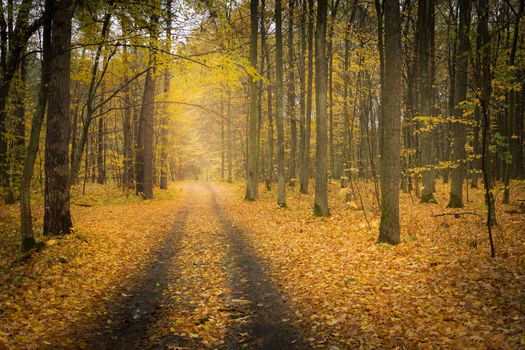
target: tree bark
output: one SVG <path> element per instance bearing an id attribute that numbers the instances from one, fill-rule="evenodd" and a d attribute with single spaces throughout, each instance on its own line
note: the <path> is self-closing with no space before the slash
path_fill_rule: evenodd
<path id="1" fill-rule="evenodd" d="M 160 134 L 160 180 L 159 187 L 164 190 L 168 189 L 168 126 L 168 119 L 167 104 L 161 117 Z M 171 51 L 171 39 L 172 13 L 171 9 L 172 5 L 172 0 L 167 0 L 166 5 L 166 49 L 168 53 Z M 163 88 L 164 98 L 167 99 L 170 88 L 170 70 L 167 65 L 164 69 L 164 83 Z"/>
<path id="2" fill-rule="evenodd" d="M 247 185 L 246 189 L 245 200 L 252 201 L 256 199 L 258 194 L 257 163 L 257 119 L 258 115 L 257 106 L 257 85 L 255 76 L 250 75 L 248 78 L 249 80 L 249 97 L 250 103 L 249 107 L 248 128 L 248 150 L 247 159 L 248 163 L 247 172 Z M 255 70 L 257 67 L 257 48 L 258 26 L 258 0 L 250 0 L 250 22 L 251 26 L 250 41 L 250 64 Z"/>
<path id="3" fill-rule="evenodd" d="M 71 38 L 72 21 L 74 8 L 74 0 L 62 0 L 57 2 L 53 12 L 51 43 L 51 52 L 50 73 L 47 118 L 45 160 L 45 171 L 46 177 L 45 186 L 44 235 L 54 235 L 71 233 L 72 221 L 70 211 L 69 158 L 70 116 L 70 96 Z"/>
<path id="4" fill-rule="evenodd" d="M 401 59 L 402 55 L 401 47 L 400 9 L 399 0 L 389 0 L 384 2 L 385 36 L 385 62 L 389 63 L 385 65 L 384 78 L 385 86 L 382 104 L 384 112 L 382 127 L 389 131 L 384 134 L 381 162 L 381 194 L 382 198 L 381 217 L 378 241 L 394 244 L 400 243 L 399 200 L 400 169 L 401 103 L 401 91 L 400 87 L 402 83 L 401 76 Z"/>
<path id="5" fill-rule="evenodd" d="M 282 11 L 281 0 L 276 0 L 275 7 L 276 45 L 276 82 L 275 80 L 276 110 L 277 138 L 278 140 L 278 193 L 277 204 L 281 207 L 286 207 L 286 195 L 285 172 L 285 143 L 284 136 L 283 113 L 283 59 L 282 36 Z"/>
<path id="6" fill-rule="evenodd" d="M 154 116 L 155 84 L 155 72 L 156 60 L 155 49 L 157 37 L 157 32 L 158 18 L 154 13 L 151 17 L 150 30 L 150 40 L 149 65 L 150 69 L 146 73 L 142 103 L 139 119 L 137 147 L 136 164 L 136 193 L 146 199 L 152 199 L 153 195 L 154 161 L 153 163 L 154 153 Z"/>
<path id="7" fill-rule="evenodd" d="M 327 75 L 326 52 L 327 6 L 327 0 L 318 0 L 315 50 L 316 74 L 316 175 L 314 205 L 314 215 L 319 216 L 330 216 L 328 205 L 327 162 Z"/>
<path id="8" fill-rule="evenodd" d="M 423 187 L 420 199 L 422 203 L 436 203 L 434 195 L 435 189 L 435 172 L 432 168 L 435 162 L 435 147 L 433 137 L 434 132 L 431 119 L 434 117 L 433 108 L 433 58 L 432 54 L 434 50 L 432 46 L 434 33 L 434 0 L 419 0 L 418 5 L 417 35 L 417 72 L 418 96 L 419 137 L 421 154 L 422 180 Z"/>
<path id="9" fill-rule="evenodd" d="M 471 2 L 467 0 L 459 0 L 459 25 L 458 32 L 459 42 L 457 51 L 455 85 L 455 95 L 454 99 L 455 107 L 455 118 L 459 120 L 453 124 L 453 155 L 454 167 L 451 173 L 451 189 L 449 202 L 447 206 L 451 208 L 459 208 L 463 207 L 463 182 L 466 176 L 466 154 L 465 150 L 466 136 L 466 127 L 464 123 L 463 110 L 461 103 L 466 100 L 467 94 L 467 89 L 469 45 L 469 37 L 468 37 L 470 22 Z"/>
<path id="10" fill-rule="evenodd" d="M 314 36 L 313 38 L 314 24 L 314 0 L 304 0 L 308 2 L 308 8 L 307 12 L 308 22 L 307 53 L 308 58 L 307 81 L 306 111 L 305 120 L 305 132 L 303 148 L 303 158 L 301 162 L 300 187 L 300 193 L 307 194 L 309 190 L 310 166 L 310 146 L 311 124 L 312 111 L 313 89 L 313 44 Z"/>
<path id="11" fill-rule="evenodd" d="M 294 4 L 295 0 L 289 0 L 288 5 L 288 68 L 287 90 L 288 96 L 287 95 L 288 118 L 290 118 L 290 161 L 288 177 L 289 177 L 289 183 L 292 187 L 295 183 L 297 163 L 297 124 L 295 100 L 295 72 L 294 68 L 296 63 L 294 48 L 294 24 L 293 20 L 294 16 Z"/>
<path id="12" fill-rule="evenodd" d="M 43 43 L 42 41 L 43 55 L 41 65 L 40 84 L 37 104 L 35 112 L 33 116 L 29 141 L 27 146 L 20 188 L 20 222 L 21 246 L 23 251 L 27 251 L 34 247 L 36 243 L 33 233 L 31 206 L 30 194 L 34 171 L 34 166 L 38 152 L 40 143 L 40 135 L 46 109 L 48 96 L 50 63 L 51 53 L 51 22 L 48 18 L 52 10 L 52 0 L 46 0 L 45 5 L 45 14 L 46 20 L 43 25 Z"/>

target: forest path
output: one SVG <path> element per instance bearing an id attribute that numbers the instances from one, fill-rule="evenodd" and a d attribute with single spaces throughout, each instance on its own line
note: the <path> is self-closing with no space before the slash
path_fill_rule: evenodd
<path id="1" fill-rule="evenodd" d="M 233 226 L 227 214 L 227 209 L 217 202 L 218 189 L 214 184 L 188 183 L 172 232 L 156 251 L 151 252 L 151 263 L 143 271 L 139 270 L 120 299 L 113 302 L 114 307 L 108 312 L 107 319 L 112 320 L 109 326 L 106 320 L 93 330 L 98 334 L 85 342 L 88 349 L 200 349 L 210 347 L 228 350 L 239 349 L 308 349 L 306 342 L 291 322 L 293 315 L 280 291 L 270 280 L 264 269 L 264 263 L 255 256 L 242 231 Z M 190 332 L 179 331 L 176 325 L 180 322 L 184 324 L 189 320 L 194 323 Z"/>

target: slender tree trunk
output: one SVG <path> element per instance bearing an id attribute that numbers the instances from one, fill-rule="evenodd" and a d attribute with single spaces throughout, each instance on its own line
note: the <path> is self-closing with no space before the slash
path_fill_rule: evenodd
<path id="1" fill-rule="evenodd" d="M 256 77 L 249 75 L 249 97 L 250 103 L 249 107 L 248 128 L 248 148 L 247 159 L 248 163 L 247 174 L 247 185 L 246 189 L 245 200 L 252 201 L 256 199 L 258 194 L 257 187 L 258 187 L 257 170 L 257 118 L 258 114 L 257 107 L 257 86 Z M 250 63 L 255 70 L 257 66 L 257 54 L 258 20 L 258 0 L 250 0 L 250 21 L 251 25 L 250 46 Z"/>
<path id="2" fill-rule="evenodd" d="M 103 52 L 104 46 L 105 48 L 104 42 L 110 29 L 111 12 L 109 9 L 104 18 L 102 26 L 100 43 L 97 48 L 97 49 L 91 70 L 91 78 L 87 96 L 86 111 L 83 120 L 83 126 L 79 140 L 76 146 L 72 151 L 72 157 L 70 179 L 70 183 L 73 183 L 77 181 L 79 170 L 80 172 L 80 164 L 87 140 L 90 125 L 93 119 L 95 96 L 98 87 L 104 76 L 99 76 L 98 73 L 100 62 Z M 113 0 L 108 1 L 108 6 L 112 6 Z"/>
<path id="3" fill-rule="evenodd" d="M 19 4 L 19 8 L 14 29 L 12 24 L 6 23 L 2 23 L 0 31 L 0 52 L 2 55 L 0 63 L 0 184 L 9 194 L 10 184 L 10 177 L 9 170 L 10 162 L 8 158 L 7 121 L 7 116 L 9 112 L 7 106 L 10 93 L 14 78 L 19 66 L 21 56 L 31 35 L 36 31 L 37 27 L 29 25 L 29 14 L 32 7 L 32 0 L 24 0 Z M 6 44 L 9 35 L 9 48 Z M 10 198 L 6 198 L 8 202 Z M 1 6 L 2 11 L 4 6 Z"/>
<path id="4" fill-rule="evenodd" d="M 306 37 L 306 17 L 307 13 L 306 0 L 302 0 L 300 3 L 300 12 L 299 35 L 300 52 L 298 60 L 300 87 L 299 93 L 300 97 L 299 126 L 299 162 L 300 166 L 299 171 L 299 178 L 301 178 L 301 174 L 302 164 L 305 157 L 305 134 L 306 94 L 306 52 L 307 48 Z M 302 188 L 302 181 L 300 180 L 301 186 Z"/>
<path id="5" fill-rule="evenodd" d="M 435 172 L 432 167 L 435 162 L 434 142 L 433 137 L 434 132 L 431 121 L 433 117 L 433 69 L 434 65 L 432 61 L 433 57 L 432 53 L 434 49 L 431 46 L 434 33 L 434 0 L 420 0 L 418 4 L 417 39 L 417 67 L 418 103 L 419 129 L 420 131 L 419 136 L 421 155 L 421 167 L 423 168 L 422 179 L 423 187 L 421 195 L 421 203 L 436 203 L 434 195 L 435 189 Z"/>
<path id="6" fill-rule="evenodd" d="M 169 119 L 167 109 L 166 105 L 161 117 L 160 134 L 161 132 L 160 141 L 161 142 L 160 149 L 160 189 L 168 189 L 168 138 L 168 121 Z M 171 52 L 171 37 L 172 13 L 171 9 L 172 5 L 172 0 L 167 0 L 166 5 L 166 48 L 167 52 Z M 170 88 L 170 71 L 168 65 L 164 69 L 164 84 L 163 88 L 164 98 L 167 99 Z"/>
<path id="7" fill-rule="evenodd" d="M 221 119 L 220 123 L 221 131 L 221 181 L 225 182 L 225 163 L 226 155 L 225 128 L 224 123 L 225 125 L 224 104 L 224 99 L 222 94 L 221 93 L 220 107 Z"/>
<path id="8" fill-rule="evenodd" d="M 100 117 L 98 121 L 97 136 L 97 184 L 105 184 L 106 180 L 105 157 L 105 127 L 104 118 Z"/>
<path id="9" fill-rule="evenodd" d="M 226 148 L 227 165 L 228 183 L 233 183 L 233 154 L 232 143 L 233 143 L 232 139 L 233 135 L 232 130 L 231 99 L 231 92 L 228 88 L 227 95 L 227 150 Z"/>
<path id="10" fill-rule="evenodd" d="M 459 42 L 456 61 L 455 94 L 454 100 L 455 104 L 455 118 L 460 120 L 464 119 L 461 103 L 466 100 L 467 94 L 467 89 L 469 45 L 469 37 L 468 37 L 470 22 L 471 2 L 467 0 L 459 0 L 459 29 L 458 27 Z M 459 208 L 463 207 L 463 184 L 466 174 L 466 154 L 465 150 L 466 136 L 466 127 L 464 123 L 457 122 L 452 125 L 453 131 L 453 153 L 454 167 L 452 171 L 451 182 L 450 200 L 447 207 L 455 208 Z"/>
<path id="11" fill-rule="evenodd" d="M 268 126 L 268 169 L 266 179 L 266 187 L 268 191 L 270 191 L 274 177 L 274 165 L 273 161 L 274 149 L 274 136 L 272 102 L 273 104 L 272 89 L 270 82 L 272 81 L 270 54 L 270 50 L 266 40 L 266 32 L 264 15 L 266 4 L 265 0 L 261 0 L 261 49 L 264 53 L 266 64 L 266 77 L 268 81 L 267 88 L 267 104 Z"/>
<path id="12" fill-rule="evenodd" d="M 384 112 L 381 95 L 382 97 L 384 93 L 384 69 L 385 61 L 384 57 L 383 18 L 383 8 L 381 0 L 374 0 L 375 9 L 377 18 L 377 29 L 378 49 L 379 53 L 380 75 L 380 97 L 381 99 L 379 113 L 380 143 L 380 150 L 382 150 L 382 144 L 383 132 L 382 123 Z"/>
<path id="13" fill-rule="evenodd" d="M 294 38 L 293 34 L 294 30 L 294 24 L 293 20 L 294 16 L 294 6 L 295 0 L 289 0 L 288 5 L 288 76 L 287 89 L 288 95 L 287 100 L 288 114 L 288 118 L 290 118 L 290 151 L 289 182 L 292 187 L 295 183 L 297 162 L 297 124 L 295 100 L 295 71 L 294 69 L 295 65 Z"/>
<path id="14" fill-rule="evenodd" d="M 276 44 L 276 79 L 275 83 L 276 97 L 276 120 L 277 128 L 278 150 L 278 195 L 277 204 L 281 207 L 286 207 L 286 196 L 285 173 L 285 147 L 283 117 L 283 59 L 282 36 L 282 11 L 281 0 L 276 0 L 275 7 Z"/>
<path id="15" fill-rule="evenodd" d="M 46 109 L 48 96 L 48 88 L 51 52 L 51 22 L 48 18 L 49 14 L 52 13 L 51 5 L 53 0 L 46 0 L 44 9 L 46 19 L 43 25 L 43 41 L 42 45 L 43 51 L 43 56 L 41 64 L 40 84 L 37 105 L 32 121 L 29 141 L 27 147 L 20 188 L 20 221 L 21 243 L 22 250 L 26 251 L 35 246 L 35 241 L 33 232 L 30 193 L 34 171 L 34 167 L 40 144 L 40 135 Z"/>
<path id="16" fill-rule="evenodd" d="M 333 90 L 333 70 L 334 72 L 333 63 L 333 44 L 334 28 L 336 20 L 337 11 L 340 0 L 335 0 L 335 2 L 332 1 L 331 14 L 331 20 L 329 24 L 327 48 L 328 74 L 328 92 L 329 100 L 328 104 L 329 112 L 329 162 L 330 176 L 335 179 L 336 175 L 335 149 L 334 144 L 335 139 L 334 132 L 333 98 L 334 95 Z"/>
<path id="17" fill-rule="evenodd" d="M 488 28 L 489 13 L 488 0 L 479 0 L 478 7 L 478 15 L 480 23 L 479 30 L 480 30 L 482 54 L 481 87 L 480 103 L 483 115 L 482 132 L 482 168 L 484 180 L 485 194 L 485 199 L 487 207 L 487 227 L 491 250 L 491 256 L 495 257 L 495 251 L 492 233 L 492 227 L 496 222 L 494 196 L 492 192 L 492 184 L 489 153 L 488 147 L 490 143 L 490 121 L 489 112 L 491 89 L 490 56 L 491 55 L 490 38 Z"/>
<path id="18" fill-rule="evenodd" d="M 307 194 L 309 190 L 310 166 L 310 146 L 311 124 L 312 111 L 313 89 L 313 47 L 314 15 L 314 0 L 306 0 L 308 3 L 308 27 L 307 50 L 308 61 L 307 78 L 307 93 L 306 104 L 305 127 L 305 132 L 303 150 L 303 158 L 301 163 L 300 188 L 301 193 Z"/>
<path id="19" fill-rule="evenodd" d="M 520 146 L 516 141 L 520 138 L 514 136 L 514 135 L 518 128 L 518 124 L 519 120 L 516 116 L 518 112 L 516 100 L 520 93 L 516 91 L 511 91 L 507 94 L 508 102 L 508 119 L 506 123 L 507 125 L 507 141 L 509 149 L 508 152 L 509 157 L 505 161 L 505 167 L 506 167 L 504 183 L 504 194 L 503 203 L 507 204 L 510 203 L 510 182 L 512 174 L 516 172 L 512 168 L 513 164 L 516 164 L 517 156 L 517 151 Z M 516 19 L 514 23 L 512 43 L 509 59 L 509 66 L 514 66 L 515 62 L 518 40 L 518 35 L 521 17 L 523 16 L 525 0 L 521 0 L 520 3 Z M 518 82 L 518 76 L 513 78 L 513 82 Z"/>
<path id="20" fill-rule="evenodd" d="M 123 124 L 123 148 L 124 158 L 123 162 L 124 178 L 124 187 L 127 189 L 133 189 L 133 133 L 132 126 L 133 122 L 132 111 L 132 96 L 128 85 L 123 89 L 124 99 Z M 127 50 L 124 46 L 124 61 L 127 62 Z M 126 76 L 123 80 L 127 80 Z"/>
<path id="21" fill-rule="evenodd" d="M 74 8 L 74 0 L 62 0 L 57 2 L 53 15 L 51 41 L 51 62 L 49 86 L 45 158 L 45 172 L 46 176 L 45 185 L 44 235 L 53 235 L 70 233 L 72 226 L 72 221 L 70 211 L 69 159 L 70 116 L 70 79 L 71 57 L 71 40 L 72 20 Z"/>
<path id="22" fill-rule="evenodd" d="M 379 241 L 394 244 L 400 243 L 399 200 L 400 168 L 401 111 L 401 91 L 399 87 L 402 83 L 401 76 L 402 58 L 401 45 L 400 10 L 399 0 L 384 1 L 385 37 L 385 62 L 390 63 L 385 65 L 384 78 L 385 86 L 383 98 L 384 117 L 382 127 L 388 130 L 384 134 L 381 162 L 381 193 L 382 197 L 381 218 L 379 230 Z"/>
<path id="23" fill-rule="evenodd" d="M 318 0 L 315 49 L 316 75 L 316 176 L 315 187 L 314 210 L 314 215 L 319 216 L 330 216 L 328 205 L 327 162 L 327 76 L 326 51 L 327 0 Z"/>

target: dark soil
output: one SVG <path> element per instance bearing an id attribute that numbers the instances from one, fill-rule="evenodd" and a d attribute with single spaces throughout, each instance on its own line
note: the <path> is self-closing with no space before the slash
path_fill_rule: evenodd
<path id="1" fill-rule="evenodd" d="M 213 207 L 210 207 L 210 214 L 217 217 L 228 237 L 228 257 L 224 267 L 228 273 L 230 288 L 233 292 L 228 298 L 229 304 L 222 310 L 231 314 L 231 324 L 223 350 L 243 349 L 285 349 L 289 350 L 298 349 L 305 350 L 309 348 L 297 328 L 292 324 L 293 316 L 285 298 L 270 280 L 261 261 L 255 257 L 252 249 L 245 240 L 242 231 L 234 227 L 218 203 L 212 187 L 206 188 L 213 193 Z M 179 212 L 172 232 L 158 250 L 152 254 L 151 263 L 144 269 L 138 272 L 117 295 L 122 295 L 113 301 L 108 313 L 92 331 L 80 337 L 79 342 L 81 348 L 102 350 L 165 349 L 203 349 L 204 345 L 194 340 L 174 335 L 163 336 L 155 335 L 153 340 L 148 338 L 147 326 L 162 318 L 168 302 L 163 296 L 163 291 L 169 284 L 169 273 L 178 267 L 171 264 L 179 249 L 179 243 L 184 235 L 184 228 L 191 210 L 184 206 Z"/>
<path id="2" fill-rule="evenodd" d="M 174 267 L 170 265 L 171 260 L 177 253 L 180 241 L 183 235 L 184 226 L 189 212 L 186 208 L 182 208 L 179 212 L 172 232 L 157 251 L 152 254 L 153 258 L 148 266 L 137 274 L 121 294 L 121 298 L 114 300 L 106 318 L 101 323 L 95 331 L 96 335 L 91 339 L 86 341 L 88 349 L 109 349 L 114 350 L 143 349 L 147 341 L 147 327 L 150 321 L 155 320 L 162 311 L 163 307 L 162 300 L 162 293 L 168 284 L 168 271 Z M 108 320 L 112 321 L 108 325 Z"/>
<path id="3" fill-rule="evenodd" d="M 264 349 L 271 350 L 287 349 L 291 350 L 296 349 L 305 350 L 310 348 L 297 328 L 292 324 L 293 314 L 288 305 L 286 299 L 271 281 L 265 272 L 262 262 L 258 260 L 249 244 L 245 241 L 243 232 L 237 228 L 233 226 L 217 202 L 214 194 L 214 210 L 229 238 L 229 277 L 230 287 L 233 291 L 230 302 L 234 321 L 226 340 L 225 350 L 244 349 Z"/>

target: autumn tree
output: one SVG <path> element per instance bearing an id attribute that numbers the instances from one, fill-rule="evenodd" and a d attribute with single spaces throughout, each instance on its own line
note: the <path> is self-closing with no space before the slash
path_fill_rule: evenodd
<path id="1" fill-rule="evenodd" d="M 321 216 L 329 216 L 327 184 L 328 171 L 327 167 L 327 75 L 326 52 L 327 7 L 327 0 L 318 0 L 315 46 L 316 80 L 316 157 L 314 215 Z"/>
<path id="2" fill-rule="evenodd" d="M 70 109 L 71 42 L 72 21 L 75 3 L 70 0 L 58 0 L 53 9 L 51 40 L 51 48 L 50 73 L 48 98 L 46 132 L 45 157 L 45 169 L 46 175 L 45 188 L 44 235 L 53 235 L 69 233 L 72 227 L 70 208 L 69 163 Z"/>
<path id="3" fill-rule="evenodd" d="M 383 127 L 390 131 L 383 134 L 381 165 L 381 217 L 379 231 L 379 241 L 394 244 L 400 243 L 399 200 L 400 172 L 400 156 L 401 148 L 400 144 L 401 128 L 401 102 L 399 86 L 401 85 L 401 38 L 400 15 L 400 5 L 398 0 L 384 1 L 384 22 L 385 62 L 389 62 L 385 65 L 384 78 L 385 88 L 382 102 L 384 114 Z"/>
<path id="4" fill-rule="evenodd" d="M 276 101 L 275 105 L 276 111 L 277 136 L 278 150 L 278 195 L 277 204 L 281 207 L 286 207 L 286 193 L 285 160 L 285 149 L 283 104 L 283 58 L 282 13 L 282 9 L 281 0 L 276 0 L 275 5 L 275 23 L 276 53 L 276 67 L 275 90 Z"/>
<path id="5" fill-rule="evenodd" d="M 458 208 L 463 206 L 463 184 L 466 174 L 466 167 L 465 160 L 466 156 L 465 147 L 467 132 L 465 122 L 463 105 L 467 97 L 468 80 L 469 40 L 469 34 L 471 11 L 471 2 L 466 0 L 459 0 L 459 16 L 458 33 L 459 39 L 456 58 L 455 94 L 454 98 L 455 108 L 455 115 L 456 120 L 453 126 L 453 159 L 455 163 L 452 171 L 450 197 L 448 207 Z"/>
<path id="6" fill-rule="evenodd" d="M 258 194 L 257 161 L 257 114 L 257 88 L 255 71 L 249 77 L 249 93 L 250 103 L 249 107 L 248 136 L 248 156 L 247 179 L 247 185 L 245 199 L 252 201 L 256 199 Z M 250 0 L 250 21 L 251 25 L 250 44 L 250 63 L 255 70 L 257 63 L 257 48 L 258 26 L 258 17 L 257 13 L 258 7 L 258 0 Z"/>

